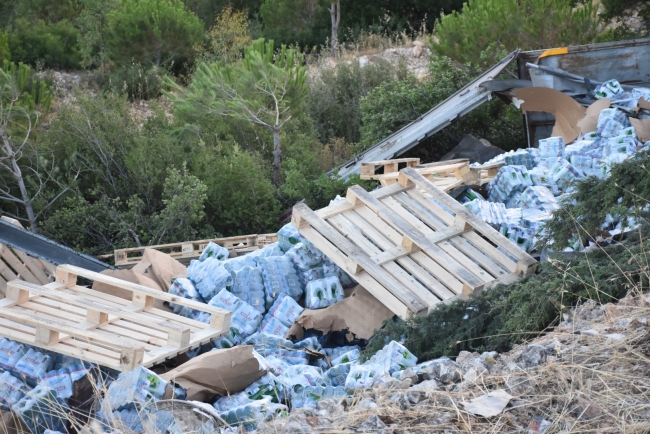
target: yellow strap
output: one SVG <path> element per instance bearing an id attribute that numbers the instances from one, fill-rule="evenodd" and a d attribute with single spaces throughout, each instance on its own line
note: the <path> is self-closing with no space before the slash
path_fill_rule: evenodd
<path id="1" fill-rule="evenodd" d="M 557 48 L 546 50 L 537 58 L 542 58 L 550 56 L 557 55 L 567 54 L 568 52 L 568 47 L 565 47 L 561 48 Z"/>

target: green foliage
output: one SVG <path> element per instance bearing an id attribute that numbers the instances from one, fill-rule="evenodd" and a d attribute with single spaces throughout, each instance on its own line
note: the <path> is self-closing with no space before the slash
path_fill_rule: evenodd
<path id="1" fill-rule="evenodd" d="M 443 101 L 479 74 L 480 70 L 470 66 L 457 64 L 446 57 L 440 56 L 432 58 L 430 66 L 430 78 L 422 82 L 411 76 L 401 80 L 393 80 L 382 83 L 361 100 L 362 125 L 360 150 L 368 148 L 422 115 Z M 478 138 L 484 138 L 505 150 L 518 148 L 525 140 L 521 126 L 520 114 L 500 101 L 491 101 L 458 120 L 428 140 L 433 152 L 432 159 L 437 159 L 457 145 L 465 134 L 471 134 Z"/>
<path id="2" fill-rule="evenodd" d="M 17 62 L 22 62 L 33 66 L 38 65 L 43 67 L 70 70 L 79 68 L 81 58 L 77 44 L 78 36 L 78 30 L 65 20 L 50 24 L 42 20 L 30 21 L 22 17 L 15 20 L 13 30 L 9 35 L 9 47 L 12 59 Z"/>
<path id="3" fill-rule="evenodd" d="M 159 66 L 183 59 L 192 59 L 194 54 L 194 46 L 199 42 L 203 32 L 203 24 L 197 16 L 186 8 L 182 0 L 122 0 L 118 7 L 108 13 L 106 21 L 106 42 L 111 60 L 119 64 L 125 64 L 132 61 Z"/>
<path id="4" fill-rule="evenodd" d="M 358 142 L 361 137 L 361 112 L 360 101 L 372 90 L 381 84 L 387 81 L 405 77 L 407 73 L 405 65 L 401 64 L 396 66 L 385 60 L 379 59 L 362 67 L 357 60 L 350 63 L 340 62 L 333 68 L 322 68 L 319 75 L 309 79 L 310 93 L 308 103 L 308 112 L 314 121 L 318 137 L 322 143 L 326 143 L 335 137 L 341 137 L 350 143 Z"/>
<path id="5" fill-rule="evenodd" d="M 11 60 L 11 54 L 9 48 L 9 44 L 8 37 L 7 33 L 0 31 L 0 65 Z"/>
<path id="6" fill-rule="evenodd" d="M 154 108 L 154 114 L 141 129 L 131 118 L 125 97 L 109 94 L 97 96 L 80 92 L 76 97 L 75 106 L 63 106 L 43 137 L 41 147 L 56 157 L 66 181 L 75 193 L 49 215 L 43 224 L 44 231 L 58 240 L 91 253 L 106 252 L 118 247 L 176 242 L 212 233 L 206 224 L 204 206 L 207 199 L 207 186 L 191 170 L 191 161 L 195 156 L 193 143 L 178 143 L 171 134 L 172 128 L 163 113 Z"/>
<path id="7" fill-rule="evenodd" d="M 206 40 L 201 57 L 206 61 L 211 61 L 220 60 L 226 62 L 238 60 L 242 57 L 244 48 L 251 44 L 251 38 L 248 31 L 248 23 L 246 15 L 244 12 L 233 10 L 232 6 L 228 4 L 219 14 L 215 19 L 214 24 L 206 34 Z"/>
<path id="8" fill-rule="evenodd" d="M 17 64 L 5 60 L 0 71 L 4 71 L 8 76 L 13 78 L 17 90 L 19 94 L 17 101 L 18 104 L 27 111 L 38 110 L 41 115 L 46 115 L 50 110 L 53 94 L 52 86 L 44 80 L 38 78 L 30 67 L 22 63 Z"/>
<path id="9" fill-rule="evenodd" d="M 575 240 L 580 239 L 584 240 L 588 236 L 594 236 L 604 222 L 607 214 L 620 216 L 624 222 L 629 217 L 646 217 L 648 212 L 643 210 L 647 205 L 650 198 L 650 176 L 647 167 L 650 167 L 650 155 L 646 152 L 642 152 L 619 164 L 613 164 L 609 178 L 601 179 L 591 177 L 575 182 L 573 192 L 568 195 L 561 209 L 553 213 L 553 219 L 546 225 L 547 235 L 543 241 L 543 245 L 548 245 L 552 242 L 554 249 L 561 249 L 568 246 Z"/>
<path id="10" fill-rule="evenodd" d="M 99 66 L 103 70 L 105 65 L 108 61 L 108 56 L 106 42 L 106 34 L 107 16 L 110 11 L 114 9 L 117 4 L 118 0 L 78 0 L 84 6 L 81 12 L 75 21 L 75 23 L 79 30 L 79 35 L 78 42 L 81 58 L 82 56 L 81 64 L 85 67 Z"/>
<path id="11" fill-rule="evenodd" d="M 280 133 L 285 124 L 302 111 L 302 103 L 307 93 L 306 80 L 306 70 L 302 63 L 302 54 L 298 51 L 284 46 L 276 53 L 273 49 L 273 41 L 266 42 L 261 38 L 245 49 L 245 55 L 243 61 L 225 65 L 219 62 L 199 64 L 190 84 L 185 89 L 170 79 L 165 80 L 174 93 L 167 93 L 181 117 L 188 119 L 211 117 L 223 117 L 247 123 L 249 128 L 262 128 L 273 135 L 273 182 L 278 187 L 281 181 L 281 156 Z"/>
<path id="12" fill-rule="evenodd" d="M 272 232 L 277 231 L 278 226 L 279 204 L 275 196 L 275 191 L 259 159 L 231 144 L 226 144 L 218 148 L 204 149 L 197 154 L 193 164 L 195 171 L 208 188 L 208 199 L 205 207 L 211 225 L 219 233 L 231 235 Z"/>
<path id="13" fill-rule="evenodd" d="M 155 98 L 161 95 L 162 82 L 164 75 L 164 70 L 156 67 L 146 68 L 139 64 L 132 63 L 132 64 L 123 66 L 108 75 L 104 90 L 114 92 L 125 93 L 131 101 L 136 100 L 145 100 Z"/>
<path id="14" fill-rule="evenodd" d="M 518 47 L 525 50 L 539 49 L 594 42 L 602 31 L 597 5 L 589 1 L 577 6 L 570 0 L 470 0 L 463 5 L 462 11 L 442 16 L 437 22 L 431 43 L 433 48 L 437 53 L 462 62 L 478 63 L 483 50 L 497 39 L 509 52 Z"/>
<path id="15" fill-rule="evenodd" d="M 618 27 L 614 30 L 614 37 L 621 39 L 630 39 L 638 37 L 647 37 L 650 33 L 650 4 L 645 0 L 602 0 L 603 9 L 601 16 L 606 20 L 615 21 Z"/>
<path id="16" fill-rule="evenodd" d="M 43 20 L 49 23 L 54 23 L 65 20 L 72 21 L 77 17 L 82 7 L 82 3 L 78 0 L 14 0 L 16 9 L 16 15 L 29 18 L 31 20 Z"/>
<path id="17" fill-rule="evenodd" d="M 260 14 L 265 26 L 265 36 L 289 43 L 305 43 L 311 42 L 313 29 L 316 23 L 316 19 L 320 16 L 322 21 L 325 14 L 329 15 L 326 9 L 328 5 L 327 1 L 315 0 L 265 0 L 260 8 Z"/>
<path id="18" fill-rule="evenodd" d="M 406 320 L 388 321 L 376 335 L 366 350 L 367 358 L 391 340 L 400 340 L 422 361 L 444 356 L 453 357 L 461 351 L 507 351 L 515 345 L 544 333 L 551 326 L 557 325 L 567 308 L 588 299 L 592 299 L 602 303 L 611 302 L 625 295 L 628 289 L 640 286 L 643 275 L 639 272 L 647 265 L 644 259 L 648 252 L 638 240 L 629 244 L 591 253 L 569 261 L 542 264 L 540 273 L 520 282 L 509 285 L 501 285 L 465 300 L 459 300 L 447 305 L 441 304 L 427 315 Z"/>

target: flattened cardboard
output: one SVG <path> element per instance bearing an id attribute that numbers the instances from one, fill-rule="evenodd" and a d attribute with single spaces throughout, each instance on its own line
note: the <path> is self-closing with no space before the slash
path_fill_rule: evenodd
<path id="1" fill-rule="evenodd" d="M 395 316 L 392 312 L 361 286 L 357 286 L 352 294 L 348 298 L 324 309 L 314 310 L 305 309 L 287 333 L 286 337 L 294 336 L 298 339 L 302 339 L 305 329 L 315 329 L 320 331 L 324 334 L 334 331 L 350 330 L 346 338 L 351 341 L 356 337 L 362 339 L 369 339 L 375 330 L 379 329 L 385 320 Z"/>
<path id="2" fill-rule="evenodd" d="M 597 127 L 598 118 L 601 110 L 606 109 L 610 107 L 611 101 L 607 98 L 603 98 L 591 104 L 586 110 L 585 117 L 578 122 L 578 126 L 582 135 L 590 132 L 596 131 Z"/>
<path id="3" fill-rule="evenodd" d="M 644 109 L 650 111 L 650 102 L 646 100 L 645 99 L 644 97 L 640 97 L 640 98 L 637 105 L 637 112 L 642 109 Z"/>
<path id="4" fill-rule="evenodd" d="M 0 409 L 0 433 L 5 434 L 31 434 L 31 430 L 24 422 L 21 417 L 18 416 L 10 411 Z"/>
<path id="5" fill-rule="evenodd" d="M 157 282 L 146 276 L 138 273 L 133 270 L 105 270 L 99 273 L 133 283 L 139 284 L 159 291 L 163 291 Z M 104 293 L 125 299 L 130 300 L 132 299 L 132 292 L 128 290 L 103 283 L 95 281 L 93 284 L 92 289 Z M 154 307 L 159 309 L 170 310 L 164 306 L 162 300 L 154 300 Z"/>
<path id="6" fill-rule="evenodd" d="M 645 142 L 650 141 L 650 119 L 641 119 L 629 118 L 630 121 L 635 130 L 636 135 L 641 142 Z"/>
<path id="7" fill-rule="evenodd" d="M 241 391 L 268 372 L 260 368 L 259 362 L 253 354 L 253 346 L 237 346 L 232 348 L 212 351 L 199 356 L 160 376 L 165 380 L 173 382 L 187 391 L 187 400 L 206 402 L 216 395 L 224 396 Z"/>
<path id="8" fill-rule="evenodd" d="M 578 126 L 578 122 L 585 117 L 586 109 L 571 97 L 554 89 L 539 87 L 524 88 L 516 89 L 515 94 L 516 98 L 523 101 L 520 106 L 523 113 L 532 112 L 545 112 L 553 114 L 556 120 L 552 133 L 552 137 L 562 136 L 566 144 L 573 142 L 580 134 L 580 129 Z"/>
<path id="9" fill-rule="evenodd" d="M 154 249 L 145 249 L 143 255 L 141 262 L 132 269 L 136 272 L 142 274 L 156 281 L 163 290 L 167 291 L 171 285 L 174 278 L 187 276 L 187 267 L 169 255 Z"/>

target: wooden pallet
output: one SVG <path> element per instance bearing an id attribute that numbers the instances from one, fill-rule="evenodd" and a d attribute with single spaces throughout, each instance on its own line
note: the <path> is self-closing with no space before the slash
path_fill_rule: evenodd
<path id="1" fill-rule="evenodd" d="M 383 167 L 383 172 L 386 173 L 398 172 L 400 168 L 399 166 L 410 167 L 418 166 L 420 163 L 420 158 L 403 158 L 401 159 L 383 160 L 379 161 L 365 162 L 361 163 L 360 174 L 361 179 L 374 179 L 373 176 L 376 176 L 376 172 Z"/>
<path id="2" fill-rule="evenodd" d="M 0 299 L 4 298 L 8 281 L 19 279 L 29 282 L 43 285 L 54 281 L 55 265 L 30 256 L 21 250 L 15 249 L 0 243 Z M 22 227 L 19 221 L 3 215 L 1 218 L 18 226 Z"/>
<path id="3" fill-rule="evenodd" d="M 446 192 L 448 192 L 463 185 L 481 185 L 490 181 L 496 174 L 503 163 L 497 163 L 479 168 L 470 168 L 468 158 L 431 163 L 412 165 L 415 170 L 433 183 L 439 188 Z M 384 164 L 385 169 L 383 174 L 368 173 L 361 173 L 361 179 L 372 180 L 378 180 L 383 187 L 397 182 L 399 175 L 399 171 L 395 170 L 386 170 L 387 167 L 397 168 L 397 164 L 390 165 Z M 366 163 L 372 165 L 376 163 Z M 377 163 L 386 163 L 385 161 Z"/>
<path id="4" fill-rule="evenodd" d="M 533 258 L 425 178 L 414 167 L 400 171 L 399 182 L 368 193 L 359 186 L 349 187 L 346 200 L 315 212 L 304 204 L 296 205 L 293 210 L 292 223 L 306 239 L 312 243 L 396 314 L 403 317 L 425 313 L 438 303 L 490 287 L 501 282 L 509 282 L 533 274 L 536 262 Z"/>
<path id="5" fill-rule="evenodd" d="M 213 242 L 231 251 L 241 254 L 248 253 L 259 249 L 278 240 L 277 234 L 265 234 L 261 235 L 256 234 L 251 235 L 186 242 L 133 248 L 119 249 L 114 251 L 115 266 L 119 268 L 125 268 L 129 269 L 139 263 L 145 250 L 149 248 L 159 250 L 169 254 L 182 263 L 187 264 L 193 259 L 198 259 L 209 242 Z"/>
<path id="6" fill-rule="evenodd" d="M 18 280 L 8 281 L 6 298 L 0 301 L 0 336 L 118 370 L 127 371 L 140 366 L 151 366 L 206 343 L 227 333 L 230 326 L 231 312 L 202 303 L 177 297 L 164 292 L 69 265 L 63 265 L 56 268 L 56 282 L 40 285 Z M 211 314 L 211 322 L 207 324 L 152 307 L 155 299 L 174 303 Z M 131 291 L 133 295 L 131 301 L 96 291 L 76 284 L 78 276 Z"/>

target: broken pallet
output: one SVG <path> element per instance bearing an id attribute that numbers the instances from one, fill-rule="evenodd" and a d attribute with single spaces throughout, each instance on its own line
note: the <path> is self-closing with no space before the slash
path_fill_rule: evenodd
<path id="1" fill-rule="evenodd" d="M 168 254 L 182 263 L 187 264 L 193 259 L 198 259 L 203 251 L 208 246 L 209 242 L 213 242 L 231 251 L 241 254 L 248 253 L 259 249 L 278 240 L 277 234 L 265 234 L 261 235 L 256 234 L 252 235 L 239 236 L 206 240 L 192 241 L 160 245 L 132 248 L 118 249 L 114 251 L 115 266 L 119 268 L 131 268 L 140 262 L 145 249 L 153 249 L 162 251 Z"/>
<path id="2" fill-rule="evenodd" d="M 533 274 L 536 263 L 534 259 L 420 174 L 415 168 L 407 168 L 400 171 L 399 182 L 368 193 L 359 186 L 349 187 L 346 200 L 314 212 L 305 204 L 296 205 L 293 210 L 292 223 L 302 235 L 342 268 L 396 314 L 403 318 L 426 313 L 438 303 L 475 292 L 502 282 L 508 282 Z"/>
<path id="3" fill-rule="evenodd" d="M 503 163 L 496 163 L 489 166 L 477 168 L 469 168 L 469 159 L 459 159 L 423 164 L 415 164 L 409 165 L 443 191 L 448 192 L 463 185 L 481 185 L 490 181 L 496 174 Z M 401 160 L 388 160 L 379 162 L 363 163 L 362 168 L 366 165 L 370 167 L 384 167 L 384 174 L 378 174 L 369 171 L 361 172 L 361 179 L 370 180 L 378 180 L 383 187 L 397 182 L 399 177 L 398 164 L 387 164 L 391 161 L 401 162 Z"/>
<path id="4" fill-rule="evenodd" d="M 0 301 L 0 336 L 118 370 L 127 371 L 140 366 L 148 367 L 199 346 L 228 333 L 230 325 L 231 312 L 202 303 L 175 296 L 143 286 L 69 265 L 63 265 L 56 268 L 56 282 L 43 285 L 18 280 L 8 281 L 6 298 Z M 154 299 L 170 302 L 211 314 L 209 324 L 190 319 L 153 307 Z M 131 291 L 133 295 L 131 301 L 77 285 L 78 276 Z"/>

